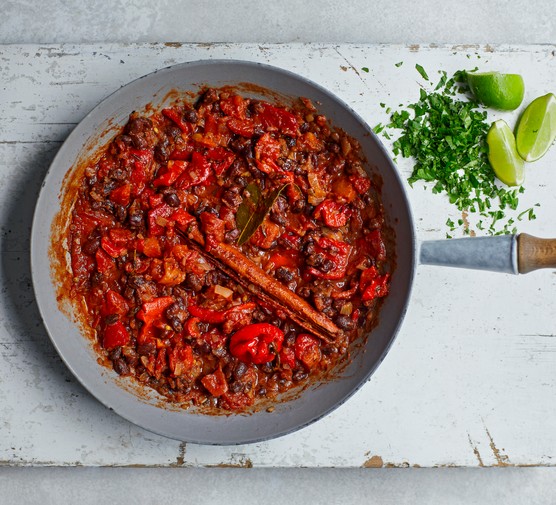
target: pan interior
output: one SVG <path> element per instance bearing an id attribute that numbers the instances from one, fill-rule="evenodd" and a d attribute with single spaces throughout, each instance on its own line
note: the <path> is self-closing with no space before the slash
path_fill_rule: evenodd
<path id="1" fill-rule="evenodd" d="M 298 429 L 318 419 L 340 405 L 366 381 L 384 357 L 392 342 L 405 312 L 412 282 L 415 253 L 414 233 L 409 206 L 402 184 L 392 163 L 384 149 L 364 121 L 345 104 L 323 88 L 290 72 L 257 63 L 213 60 L 181 64 L 161 70 L 132 82 L 114 93 L 93 109 L 68 137 L 49 169 L 36 208 L 32 232 L 31 257 L 34 286 L 38 304 L 48 333 L 65 363 L 85 387 L 102 403 L 133 423 L 156 433 L 188 442 L 211 444 L 240 444 L 273 438 Z M 249 82 L 291 97 L 305 96 L 318 104 L 319 111 L 360 142 L 371 171 L 381 177 L 383 182 L 382 197 L 388 224 L 395 232 L 396 267 L 392 279 L 390 293 L 381 309 L 378 326 L 374 328 L 365 344 L 355 352 L 351 361 L 334 380 L 311 386 L 295 399 L 277 404 L 271 413 L 264 410 L 246 415 L 210 416 L 187 411 L 159 407 L 161 398 L 140 399 L 128 388 L 121 386 L 121 379 L 113 372 L 98 365 L 94 351 L 74 322 L 59 310 L 49 255 L 52 223 L 60 208 L 60 197 L 67 171 L 76 164 L 84 150 L 104 144 L 109 138 L 98 137 L 98 133 L 124 125 L 132 111 L 143 109 L 147 103 L 160 106 L 173 90 L 197 92 L 202 85 L 219 87 Z"/>

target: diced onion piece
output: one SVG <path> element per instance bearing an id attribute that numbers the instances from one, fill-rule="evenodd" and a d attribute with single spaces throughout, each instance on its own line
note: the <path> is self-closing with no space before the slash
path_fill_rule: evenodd
<path id="1" fill-rule="evenodd" d="M 353 306 L 351 302 L 347 302 L 349 303 L 344 304 L 339 312 L 343 315 L 351 315 L 351 314 L 353 310 Z"/>
<path id="2" fill-rule="evenodd" d="M 216 286 L 215 284 L 214 290 L 215 294 L 219 295 L 225 298 L 229 298 L 233 295 L 233 291 L 230 289 L 223 286 L 217 284 Z"/>
<path id="3" fill-rule="evenodd" d="M 167 219 L 161 216 L 158 216 L 156 219 L 156 224 L 158 224 L 160 226 L 164 227 L 167 225 L 168 221 Z"/>
<path id="4" fill-rule="evenodd" d="M 319 204 L 326 198 L 327 194 L 323 187 L 321 186 L 318 175 L 313 172 L 309 172 L 307 176 L 310 187 L 308 198 L 309 203 L 314 206 Z"/>

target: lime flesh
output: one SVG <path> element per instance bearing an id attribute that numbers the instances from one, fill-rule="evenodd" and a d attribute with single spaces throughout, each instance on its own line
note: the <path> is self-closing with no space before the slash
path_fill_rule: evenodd
<path id="1" fill-rule="evenodd" d="M 520 118 L 516 131 L 516 139 L 517 149 L 521 157 L 526 161 L 530 162 L 535 161 L 542 157 L 548 150 L 556 138 L 556 96 L 551 93 L 534 99 L 527 107 Z"/>
<path id="2" fill-rule="evenodd" d="M 504 74 L 497 72 L 490 72 L 486 73 L 468 73 L 467 78 L 469 86 L 473 94 L 480 102 L 489 107 L 502 110 L 515 110 L 521 103 L 524 96 L 524 85 L 523 78 L 517 74 Z"/>
<path id="3" fill-rule="evenodd" d="M 524 161 L 517 152 L 515 138 L 511 130 L 505 121 L 501 120 L 497 120 L 492 124 L 487 135 L 487 142 L 489 150 L 488 155 L 488 159 L 497 177 L 504 183 L 509 186 L 520 186 L 524 181 Z"/>

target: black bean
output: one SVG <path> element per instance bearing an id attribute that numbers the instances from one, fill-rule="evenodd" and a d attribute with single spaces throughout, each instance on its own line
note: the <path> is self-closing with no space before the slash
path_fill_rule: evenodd
<path id="1" fill-rule="evenodd" d="M 108 356 L 111 360 L 115 360 L 121 357 L 122 353 L 122 348 L 120 347 L 116 347 L 116 348 L 109 352 Z"/>
<path id="2" fill-rule="evenodd" d="M 137 209 L 138 210 L 136 210 L 129 214 L 129 221 L 130 227 L 135 228 L 139 228 L 142 226 L 143 222 L 143 213 L 142 211 Z"/>
<path id="3" fill-rule="evenodd" d="M 339 315 L 334 321 L 337 326 L 342 329 L 347 330 L 351 330 L 355 328 L 355 323 L 351 318 L 346 315 Z"/>
<path id="4" fill-rule="evenodd" d="M 233 372 L 233 375 L 236 380 L 240 380 L 245 374 L 247 372 L 248 368 L 246 364 L 240 361 L 239 360 Z"/>
<path id="5" fill-rule="evenodd" d="M 319 269 L 325 273 L 326 273 L 330 272 L 334 267 L 334 263 L 332 260 L 328 259 L 326 259 L 322 264 Z"/>
<path id="6" fill-rule="evenodd" d="M 118 221 L 122 223 L 126 220 L 127 216 L 127 212 L 125 207 L 121 205 L 115 203 L 114 208 L 114 213 Z"/>
<path id="7" fill-rule="evenodd" d="M 196 123 L 198 120 L 198 116 L 197 112 L 193 109 L 186 109 L 184 113 L 183 117 L 185 121 L 192 123 Z"/>
<path id="8" fill-rule="evenodd" d="M 164 200 L 169 206 L 173 207 L 177 207 L 181 204 L 180 200 L 178 196 L 175 192 L 167 192 L 164 196 Z"/>
<path id="9" fill-rule="evenodd" d="M 130 372 L 129 367 L 125 361 L 121 358 L 120 358 L 113 361 L 113 367 L 116 372 L 120 375 L 128 375 Z"/>
<path id="10" fill-rule="evenodd" d="M 167 162 L 170 154 L 168 147 L 168 141 L 166 137 L 165 137 L 164 141 L 159 142 L 156 146 L 154 150 L 154 157 L 157 162 L 164 164 Z"/>
<path id="11" fill-rule="evenodd" d="M 304 371 L 301 370 L 297 371 L 293 374 L 292 379 L 295 382 L 299 382 L 307 378 L 308 376 L 308 374 Z"/>
<path id="12" fill-rule="evenodd" d="M 285 267 L 280 267 L 275 271 L 275 275 L 277 279 L 282 281 L 289 282 L 293 280 L 295 276 L 295 274 L 292 269 Z"/>
<path id="13" fill-rule="evenodd" d="M 101 235 L 98 229 L 94 229 L 89 236 L 85 243 L 83 244 L 82 249 L 83 252 L 89 255 L 94 255 L 99 248 L 101 243 Z"/>
<path id="14" fill-rule="evenodd" d="M 288 148 L 291 148 L 295 146 L 296 144 L 296 139 L 293 137 L 286 136 L 285 139 L 286 144 Z"/>
<path id="15" fill-rule="evenodd" d="M 299 128 L 299 129 L 301 133 L 305 133 L 309 130 L 310 126 L 309 123 L 305 122 L 304 123 L 303 122 Z"/>
<path id="16" fill-rule="evenodd" d="M 224 241 L 229 244 L 235 243 L 240 234 L 239 229 L 234 229 L 225 233 L 224 237 Z"/>
<path id="17" fill-rule="evenodd" d="M 132 116 L 127 124 L 125 129 L 129 133 L 143 133 L 149 130 L 152 130 L 153 125 L 150 119 L 143 117 L 138 116 L 134 117 Z"/>
<path id="18" fill-rule="evenodd" d="M 243 199 L 239 193 L 240 192 L 240 188 L 236 186 L 232 186 L 230 189 L 226 190 L 222 196 L 222 201 L 230 207 L 234 209 L 240 205 Z"/>
<path id="19" fill-rule="evenodd" d="M 239 382 L 232 382 L 230 386 L 230 391 L 231 389 L 232 393 L 239 393 L 243 391 L 243 384 Z"/>
<path id="20" fill-rule="evenodd" d="M 155 344 L 151 342 L 141 344 L 137 346 L 137 353 L 140 355 L 148 355 L 152 354 L 155 350 Z"/>
<path id="21" fill-rule="evenodd" d="M 174 316 L 169 319 L 170 324 L 172 328 L 176 333 L 180 333 L 183 329 L 183 327 L 182 323 L 179 318 Z"/>
<path id="22" fill-rule="evenodd" d="M 116 323 L 119 319 L 119 316 L 116 314 L 111 314 L 107 316 L 106 315 L 105 322 L 108 326 L 109 325 Z"/>
<path id="23" fill-rule="evenodd" d="M 312 294 L 312 289 L 307 286 L 302 286 L 297 290 L 297 294 L 303 298 L 309 298 Z"/>
<path id="24" fill-rule="evenodd" d="M 192 272 L 188 272 L 186 277 L 185 284 L 186 286 L 196 292 L 201 291 L 204 285 L 204 279 Z"/>

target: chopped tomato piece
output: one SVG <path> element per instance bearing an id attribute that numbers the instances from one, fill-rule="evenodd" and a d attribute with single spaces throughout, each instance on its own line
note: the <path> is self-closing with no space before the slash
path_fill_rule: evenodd
<path id="1" fill-rule="evenodd" d="M 280 359 L 280 363 L 283 365 L 287 365 L 292 370 L 295 366 L 295 352 L 293 348 L 289 347 L 283 347 L 279 355 Z"/>
<path id="2" fill-rule="evenodd" d="M 214 373 L 205 375 L 201 380 L 201 382 L 203 385 L 213 396 L 218 397 L 228 392 L 228 385 L 224 374 L 221 369 L 217 369 Z"/>
<path id="3" fill-rule="evenodd" d="M 190 214 L 184 210 L 180 208 L 173 213 L 170 217 L 171 220 L 175 221 L 179 229 L 186 232 L 188 225 L 195 221 L 195 217 Z"/>
<path id="4" fill-rule="evenodd" d="M 118 347 L 126 345 L 130 339 L 130 335 L 124 324 L 119 320 L 114 323 L 106 325 L 103 336 L 103 347 L 108 350 Z"/>
<path id="5" fill-rule="evenodd" d="M 352 249 L 350 245 L 346 243 L 326 237 L 320 237 L 315 244 L 315 248 L 317 252 L 322 254 L 325 258 L 333 263 L 333 268 L 326 272 L 324 272 L 313 267 L 307 269 L 308 272 L 317 277 L 328 279 L 340 279 L 344 277 L 348 263 L 348 260 Z"/>
<path id="6" fill-rule="evenodd" d="M 312 335 L 308 334 L 299 334 L 295 342 L 295 355 L 299 361 L 300 361 L 304 364 L 306 368 L 311 369 L 315 367 L 320 361 L 322 355 L 321 354 L 320 345 L 318 339 Z"/>
<path id="7" fill-rule="evenodd" d="M 174 299 L 170 296 L 164 297 L 159 297 L 147 302 L 144 302 L 140 311 L 137 312 L 136 317 L 147 324 L 152 324 L 156 320 L 160 319 L 167 308 L 174 303 Z"/>
<path id="8" fill-rule="evenodd" d="M 153 181 L 153 187 L 166 186 L 168 187 L 173 185 L 187 168 L 189 164 L 187 161 L 177 160 L 171 160 L 167 162 L 167 167 L 166 171 Z"/>
<path id="9" fill-rule="evenodd" d="M 152 209 L 148 213 L 148 219 L 149 233 L 153 236 L 160 236 L 164 234 L 166 226 L 169 220 L 170 216 L 174 213 L 174 209 L 168 205 L 163 203 L 158 206 Z"/>
<path id="10" fill-rule="evenodd" d="M 367 177 L 352 175 L 350 179 L 355 189 L 359 194 L 363 194 L 369 191 L 371 184 L 371 180 Z"/>
<path id="11" fill-rule="evenodd" d="M 185 189 L 204 183 L 209 178 L 210 172 L 210 163 L 207 158 L 198 152 L 193 152 L 187 170 L 179 177 L 175 183 L 175 187 L 179 189 Z"/>
<path id="12" fill-rule="evenodd" d="M 221 175 L 231 166 L 234 161 L 236 157 L 234 153 L 222 147 L 215 147 L 207 149 L 206 156 L 210 161 L 212 168 L 217 176 Z"/>
<path id="13" fill-rule="evenodd" d="M 117 314 L 122 316 L 126 314 L 130 310 L 128 301 L 121 295 L 115 291 L 110 289 L 106 292 L 105 299 L 102 311 L 103 315 Z"/>
<path id="14" fill-rule="evenodd" d="M 257 166 L 261 171 L 268 174 L 282 170 L 276 162 L 281 154 L 281 146 L 280 142 L 272 137 L 269 133 L 265 133 L 257 142 L 255 148 L 255 158 Z"/>
<path id="15" fill-rule="evenodd" d="M 111 257 L 116 258 L 125 255 L 127 252 L 127 247 L 124 245 L 118 245 L 112 240 L 107 236 L 103 236 L 101 240 L 101 246 L 104 251 Z"/>
<path id="16" fill-rule="evenodd" d="M 226 123 L 228 127 L 232 132 L 244 137 L 249 138 L 253 137 L 254 133 L 255 125 L 251 119 L 240 120 L 233 118 Z"/>
<path id="17" fill-rule="evenodd" d="M 168 364 L 173 376 L 178 377 L 187 371 L 191 369 L 194 363 L 194 359 L 192 347 L 189 345 L 184 345 L 182 346 L 177 346 L 172 349 L 168 355 Z"/>
<path id="18" fill-rule="evenodd" d="M 225 223 L 217 215 L 207 212 L 203 212 L 200 214 L 201 228 L 205 234 L 207 250 L 224 240 L 225 228 Z"/>
<path id="19" fill-rule="evenodd" d="M 101 273 L 105 273 L 109 271 L 115 267 L 114 259 L 106 253 L 102 248 L 99 248 L 95 255 L 97 266 L 97 270 Z"/>
<path id="20" fill-rule="evenodd" d="M 259 105 L 262 110 L 258 115 L 264 128 L 270 131 L 278 131 L 289 136 L 297 136 L 297 119 L 295 115 L 283 108 L 277 107 L 261 101 Z"/>
<path id="21" fill-rule="evenodd" d="M 330 199 L 326 199 L 317 206 L 313 214 L 316 219 L 320 219 L 328 226 L 334 228 L 339 228 L 344 226 L 347 224 L 349 216 L 349 210 L 346 206 L 334 201 Z"/>
<path id="22" fill-rule="evenodd" d="M 362 292 L 362 300 L 367 301 L 386 296 L 389 290 L 388 286 L 389 274 L 379 275 L 378 270 L 373 266 L 363 271 L 360 278 L 360 288 Z"/>
<path id="23" fill-rule="evenodd" d="M 249 103 L 243 99 L 240 95 L 234 95 L 228 98 L 220 100 L 220 108 L 225 115 L 240 119 L 244 119 L 246 116 L 247 104 Z"/>
<path id="24" fill-rule="evenodd" d="M 116 203 L 125 207 L 130 203 L 131 193 L 131 185 L 127 183 L 118 187 L 111 191 L 109 196 L 112 201 Z"/>
<path id="25" fill-rule="evenodd" d="M 191 124 L 185 121 L 183 117 L 183 112 L 178 111 L 177 109 L 171 108 L 167 108 L 162 110 L 162 114 L 169 119 L 175 123 L 180 129 L 183 133 L 187 134 L 191 132 L 192 130 Z"/>
<path id="26" fill-rule="evenodd" d="M 148 257 L 153 258 L 162 257 L 162 250 L 159 239 L 156 237 L 149 237 L 138 241 L 137 248 L 138 251 L 143 253 Z"/>

